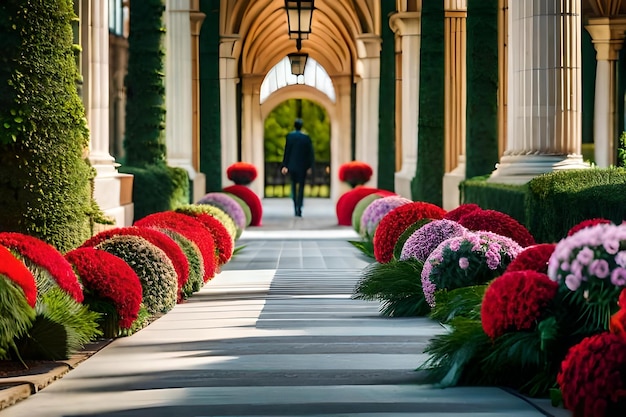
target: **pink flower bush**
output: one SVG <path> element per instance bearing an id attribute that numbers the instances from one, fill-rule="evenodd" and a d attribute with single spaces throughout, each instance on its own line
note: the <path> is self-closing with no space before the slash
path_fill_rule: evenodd
<path id="1" fill-rule="evenodd" d="M 223 192 L 212 192 L 207 194 L 198 201 L 197 204 L 203 204 L 212 205 L 221 209 L 229 215 L 234 221 L 238 229 L 241 230 L 245 229 L 247 220 L 246 219 L 245 213 L 241 206 L 230 196 Z"/>
<path id="2" fill-rule="evenodd" d="M 365 210 L 361 219 L 361 227 L 362 235 L 367 238 L 373 238 L 376 228 L 384 216 L 394 209 L 402 205 L 412 203 L 412 201 L 406 198 L 399 196 L 389 196 L 373 201 Z"/>
<path id="3" fill-rule="evenodd" d="M 242 185 L 234 185 L 223 188 L 223 192 L 230 193 L 242 199 L 250 208 L 251 216 L 250 226 L 261 226 L 262 222 L 262 218 L 263 212 L 262 204 L 260 199 L 254 191 L 247 187 Z"/>
<path id="4" fill-rule="evenodd" d="M 70 264 L 58 250 L 51 245 L 37 238 L 24 234 L 12 232 L 2 232 L 0 235 L 0 244 L 18 253 L 29 261 L 46 270 L 61 289 L 79 303 L 83 302 L 83 291 L 77 277 Z"/>
<path id="5" fill-rule="evenodd" d="M 437 246 L 442 242 L 452 237 L 462 236 L 468 230 L 455 221 L 443 219 L 439 219 L 428 223 L 415 231 L 405 242 L 401 253 L 400 260 L 404 260 L 413 259 L 425 262 L 428 257 Z"/>
<path id="6" fill-rule="evenodd" d="M 4 246 L 0 246 L 0 275 L 3 275 L 22 289 L 26 300 L 31 307 L 35 307 L 37 296 L 37 289 L 35 280 L 33 275 L 23 263 L 19 260 Z"/>
<path id="7" fill-rule="evenodd" d="M 481 308 L 481 320 L 484 331 L 490 338 L 494 339 L 508 332 L 515 331 L 524 331 L 533 329 L 541 318 L 545 311 L 556 295 L 559 286 L 545 274 L 529 270 L 521 271 L 507 272 L 490 283 L 485 293 Z"/>
<path id="8" fill-rule="evenodd" d="M 594 226 L 598 224 L 609 224 L 613 223 L 609 220 L 601 218 L 594 218 L 592 219 L 588 219 L 581 222 L 574 226 L 568 231 L 567 236 L 570 236 L 579 231 L 586 228 Z"/>
<path id="9" fill-rule="evenodd" d="M 556 246 L 554 243 L 545 243 L 543 244 L 539 244 L 526 247 L 508 266 L 506 272 L 530 270 L 542 273 L 547 274 L 549 260 Z"/>
<path id="10" fill-rule="evenodd" d="M 338 223 L 338 225 L 348 226 L 352 225 L 352 215 L 355 208 L 359 201 L 368 195 L 376 193 L 382 194 L 384 196 L 395 195 L 395 193 L 385 190 L 380 190 L 376 188 L 363 186 L 358 186 L 353 189 L 342 194 L 337 201 L 336 206 L 336 212 Z"/>
<path id="11" fill-rule="evenodd" d="M 512 217 L 504 213 L 494 210 L 473 210 L 461 217 L 458 221 L 460 224 L 471 230 L 478 231 L 488 231 L 509 237 L 517 242 L 523 247 L 534 245 L 535 241 L 533 237 L 525 227 Z"/>
<path id="12" fill-rule="evenodd" d="M 204 227 L 202 223 L 184 214 L 173 211 L 166 211 L 164 212 L 154 213 L 139 220 L 134 225 L 138 227 L 142 227 L 162 229 L 170 229 L 180 234 L 197 245 L 201 253 L 204 267 L 204 282 L 206 282 L 215 276 L 216 270 L 215 244 L 211 233 Z"/>
<path id="13" fill-rule="evenodd" d="M 397 241 L 401 234 L 412 224 L 422 219 L 441 219 L 445 212 L 445 210 L 438 206 L 427 202 L 412 202 L 400 206 L 392 210 L 380 220 L 373 237 L 374 253 L 376 260 L 380 263 L 387 263 L 392 260 L 394 248 Z"/>
<path id="14" fill-rule="evenodd" d="M 442 242 L 429 256 L 425 262 L 421 274 L 422 286 L 426 300 L 431 307 L 435 307 L 435 291 L 442 289 L 450 290 L 462 287 L 487 283 L 494 278 L 501 275 L 509 264 L 522 250 L 521 246 L 510 238 L 489 232 L 468 232 L 461 236 L 450 238 Z"/>
<path id="15" fill-rule="evenodd" d="M 142 300 L 142 287 L 138 276 L 125 261 L 105 251 L 87 247 L 72 250 L 64 256 L 73 265 L 85 289 L 85 295 L 95 300 L 104 300 L 112 303 L 117 313 L 120 328 L 129 329 L 137 318 Z"/>

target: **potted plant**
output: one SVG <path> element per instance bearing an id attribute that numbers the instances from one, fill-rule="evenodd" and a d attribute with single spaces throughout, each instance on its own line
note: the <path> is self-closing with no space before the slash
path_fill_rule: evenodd
<path id="1" fill-rule="evenodd" d="M 232 181 L 237 185 L 249 185 L 257 176 L 257 171 L 255 166 L 249 163 L 243 162 L 236 162 L 227 167 L 227 175 L 228 179 Z"/>
<path id="2" fill-rule="evenodd" d="M 339 168 L 339 177 L 340 181 L 348 183 L 353 188 L 358 185 L 362 185 L 369 181 L 373 173 L 373 171 L 370 165 L 361 161 L 351 161 L 341 165 Z"/>

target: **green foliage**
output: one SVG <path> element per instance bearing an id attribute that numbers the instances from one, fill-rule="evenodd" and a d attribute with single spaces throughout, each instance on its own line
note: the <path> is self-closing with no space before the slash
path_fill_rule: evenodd
<path id="1" fill-rule="evenodd" d="M 282 162 L 286 135 L 293 130 L 293 125 L 298 113 L 298 99 L 290 99 L 280 104 L 269 113 L 264 123 L 264 149 L 266 162 Z M 330 161 L 330 120 L 326 111 L 318 104 L 309 100 L 300 100 L 302 113 L 303 125 L 302 131 L 310 135 L 313 142 L 316 161 Z"/>
<path id="2" fill-rule="evenodd" d="M 43 315 L 38 315 L 29 330 L 28 334 L 16 341 L 16 348 L 20 355 L 24 359 L 55 360 L 67 359 L 70 353 L 68 349 L 68 336 L 65 328 L 62 324 L 51 319 Z"/>
<path id="3" fill-rule="evenodd" d="M 183 169 L 179 168 L 170 167 L 163 165 L 148 165 L 141 168 L 137 167 L 125 166 L 119 168 L 119 172 L 128 173 L 134 175 L 133 184 L 134 219 L 136 221 L 150 214 L 159 212 L 172 210 L 189 202 L 189 181 L 187 172 Z"/>
<path id="4" fill-rule="evenodd" d="M 162 20 L 163 13 L 165 8 L 163 0 L 144 0 L 139 2 L 135 2 L 130 9 L 130 24 L 128 70 L 125 82 L 127 94 L 124 147 L 126 154 L 126 163 L 131 166 L 144 167 L 151 165 L 165 165 L 166 149 L 164 133 L 165 125 L 165 108 L 164 63 L 163 38 L 165 31 Z"/>
<path id="5" fill-rule="evenodd" d="M 79 74 L 75 63 L 71 22 L 75 17 L 71 0 L 34 1 L 8 0 L 0 3 L 0 87 L 0 230 L 20 232 L 38 237 L 63 251 L 76 247 L 90 236 L 90 216 L 93 210 L 90 181 L 94 174 L 84 156 L 89 143 L 89 138 L 84 109 L 76 87 Z"/>
<path id="6" fill-rule="evenodd" d="M 604 218 L 619 224 L 626 218 L 626 206 L 623 201 L 623 197 L 626 192 L 626 169 L 612 167 L 603 169 L 597 168 L 578 170 L 557 171 L 536 177 L 528 183 L 527 212 L 527 226 L 538 242 L 556 242 L 565 237 L 569 229 L 583 220 L 593 218 Z"/>
<path id="7" fill-rule="evenodd" d="M 351 222 L 353 228 L 357 233 L 361 234 L 361 218 L 366 208 L 374 201 L 383 197 L 375 192 L 364 197 L 358 201 L 353 210 Z"/>
<path id="8" fill-rule="evenodd" d="M 246 219 L 246 223 L 245 225 L 246 227 L 250 225 L 252 217 L 250 208 L 246 202 L 238 196 L 231 193 L 224 193 L 226 194 L 237 202 L 244 212 Z"/>
<path id="9" fill-rule="evenodd" d="M 461 182 L 460 189 L 461 199 L 462 203 L 474 203 L 484 209 L 493 209 L 508 214 L 522 224 L 526 224 L 526 213 L 525 211 L 528 188 L 528 184 L 518 185 L 487 182 L 489 175 L 470 178 Z"/>
<path id="10" fill-rule="evenodd" d="M 104 250 L 124 260 L 135 272 L 139 278 L 142 286 L 142 302 L 151 314 L 163 313 L 172 309 L 176 303 L 178 283 L 176 273 L 172 263 L 162 250 L 139 236 L 123 235 L 116 235 L 97 245 L 97 249 Z"/>
<path id="11" fill-rule="evenodd" d="M 412 316 L 424 316 L 431 310 L 425 300 L 421 283 L 421 271 L 423 264 L 418 261 L 401 261 L 393 260 L 386 264 L 374 263 L 365 268 L 360 279 L 355 288 L 353 295 L 354 299 L 375 300 L 382 301 L 381 312 L 383 316 L 403 317 Z"/>
<path id="12" fill-rule="evenodd" d="M 137 319 L 134 321 L 129 329 L 120 329 L 119 336 L 129 336 L 137 332 L 148 325 L 153 317 L 144 304 L 142 303 L 139 309 Z"/>
<path id="13" fill-rule="evenodd" d="M 35 310 L 27 302 L 23 290 L 3 275 L 0 275 L 0 359 L 7 359 L 10 353 L 10 349 L 14 347 L 14 340 L 26 333 L 32 324 L 35 318 Z"/>
<path id="14" fill-rule="evenodd" d="M 162 232 L 166 234 L 178 244 L 186 257 L 189 265 L 189 275 L 187 280 L 182 289 L 183 297 L 188 298 L 194 293 L 200 290 L 204 284 L 203 278 L 204 274 L 204 266 L 201 252 L 195 243 L 184 237 L 182 235 L 171 230 L 161 229 Z"/>
<path id="15" fill-rule="evenodd" d="M 353 245 L 353 246 L 362 252 L 365 256 L 374 260 L 375 260 L 373 242 L 370 240 L 364 239 L 366 240 L 358 241 L 349 241 L 347 242 Z"/>
<path id="16" fill-rule="evenodd" d="M 456 317 L 462 316 L 474 320 L 480 320 L 481 306 L 483 297 L 487 286 L 485 284 L 458 288 L 449 291 L 443 290 L 436 292 L 435 297 L 436 303 L 430 314 L 431 318 L 443 323 L 449 323 Z"/>
<path id="17" fill-rule="evenodd" d="M 393 257 L 398 260 L 399 260 L 401 256 L 402 250 L 407 239 L 417 230 L 426 224 L 433 220 L 431 219 L 421 219 L 416 222 L 410 225 L 400 236 L 396 242 L 394 248 L 394 252 Z"/>
<path id="18" fill-rule="evenodd" d="M 621 167 L 625 167 L 626 165 L 626 132 L 622 132 L 619 138 L 618 154 L 617 159 L 617 166 Z"/>

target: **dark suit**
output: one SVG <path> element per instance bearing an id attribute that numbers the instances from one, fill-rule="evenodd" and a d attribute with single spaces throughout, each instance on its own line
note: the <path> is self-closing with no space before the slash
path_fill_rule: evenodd
<path id="1" fill-rule="evenodd" d="M 306 134 L 297 129 L 287 134 L 282 167 L 286 167 L 291 177 L 292 193 L 296 215 L 300 216 L 303 203 L 304 188 L 307 171 L 313 168 L 314 160 L 314 152 L 311 138 Z"/>

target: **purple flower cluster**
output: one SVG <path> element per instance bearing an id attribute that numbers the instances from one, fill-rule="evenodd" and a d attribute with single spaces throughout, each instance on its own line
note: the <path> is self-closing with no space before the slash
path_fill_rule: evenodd
<path id="1" fill-rule="evenodd" d="M 400 260 L 415 259 L 424 262 L 435 248 L 443 241 L 452 237 L 461 236 L 468 230 L 466 228 L 455 221 L 443 219 L 441 220 L 433 220 L 415 231 L 405 242 L 402 249 Z"/>
<path id="2" fill-rule="evenodd" d="M 587 297 L 597 297 L 604 289 L 613 292 L 626 285 L 626 250 L 621 249 L 622 243 L 626 243 L 626 225 L 600 224 L 582 229 L 570 236 L 563 239 L 557 244 L 548 264 L 548 275 L 551 279 L 564 285 L 571 291 L 582 290 L 588 292 Z"/>
<path id="3" fill-rule="evenodd" d="M 221 209 L 233 219 L 238 229 L 243 230 L 245 227 L 247 222 L 245 213 L 243 209 L 236 200 L 229 196 L 228 194 L 220 192 L 213 192 L 207 194 L 198 201 L 197 204 L 203 204 L 215 206 Z"/>
<path id="4" fill-rule="evenodd" d="M 361 226 L 360 229 L 362 235 L 367 238 L 372 238 L 379 223 L 384 216 L 394 209 L 405 204 L 412 203 L 412 201 L 406 198 L 399 196 L 388 196 L 375 200 L 370 204 L 367 207 L 364 211 L 360 222 Z"/>
<path id="5" fill-rule="evenodd" d="M 502 274 L 508 265 L 523 249 L 518 243 L 509 238 L 490 232 L 471 232 L 467 231 L 460 236 L 451 237 L 443 241 L 430 253 L 423 266 L 421 277 L 425 299 L 431 307 L 435 307 L 435 292 L 439 289 L 451 290 L 457 288 L 474 285 L 483 284 Z"/>

